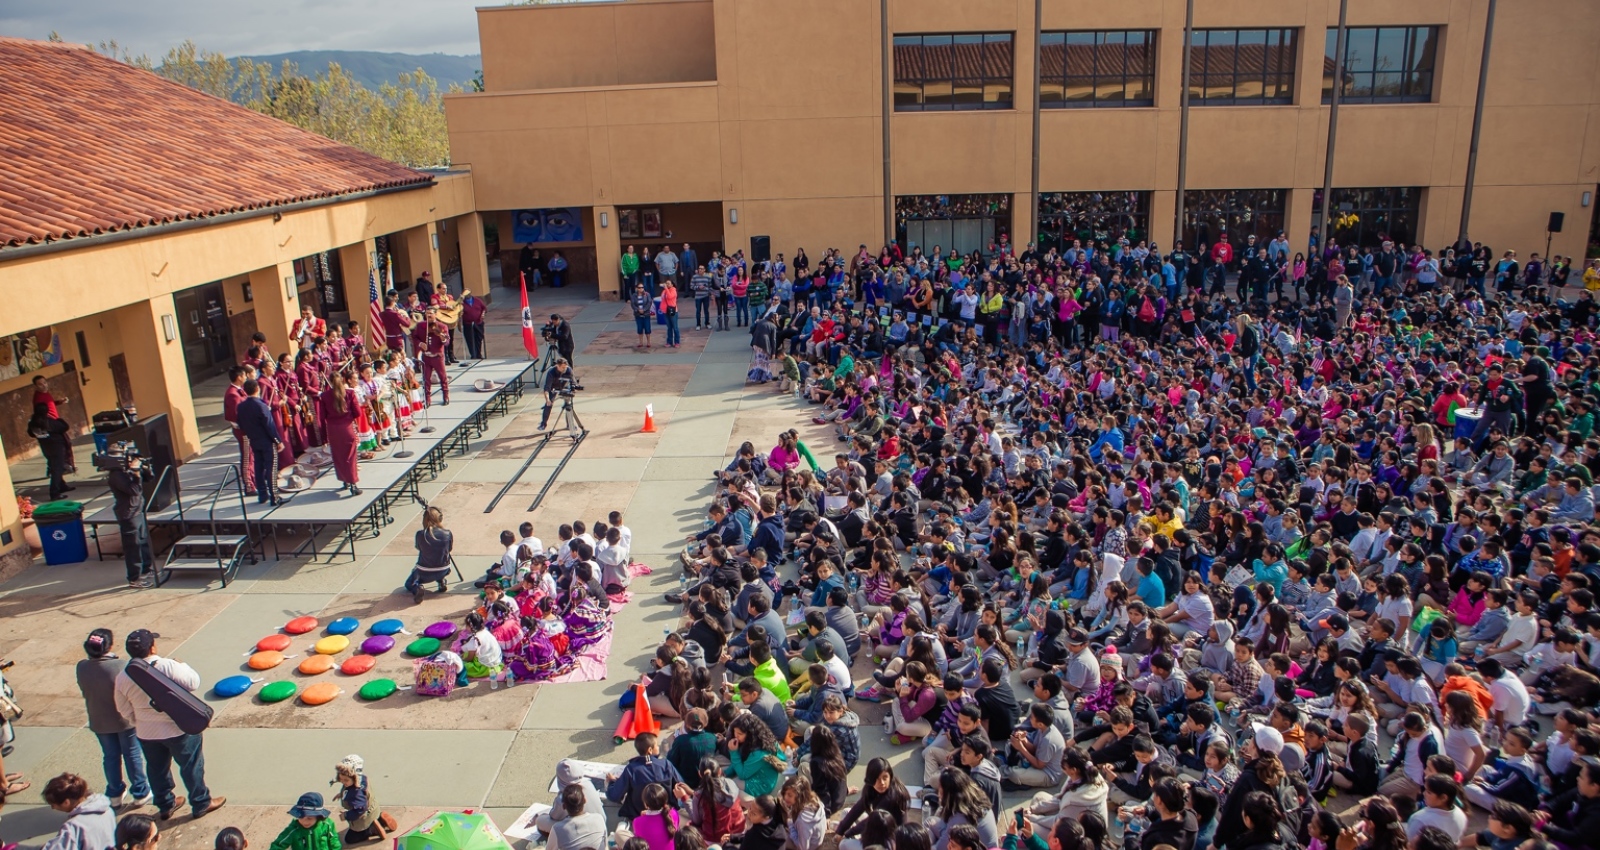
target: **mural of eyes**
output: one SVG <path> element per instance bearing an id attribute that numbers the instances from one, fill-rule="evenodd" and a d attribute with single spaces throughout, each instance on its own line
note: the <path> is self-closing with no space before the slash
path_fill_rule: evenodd
<path id="1" fill-rule="evenodd" d="M 567 210 L 552 210 L 545 214 L 544 231 L 545 241 L 581 241 L 583 237 L 581 224 L 578 219 Z"/>

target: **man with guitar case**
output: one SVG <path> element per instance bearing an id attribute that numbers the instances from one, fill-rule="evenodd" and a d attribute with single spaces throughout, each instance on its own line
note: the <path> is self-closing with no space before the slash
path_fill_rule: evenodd
<path id="1" fill-rule="evenodd" d="M 114 696 L 118 712 L 133 726 L 146 760 L 147 772 L 160 820 L 169 820 L 186 799 L 176 796 L 171 767 L 175 761 L 188 793 L 192 814 L 196 819 L 224 806 L 226 798 L 213 798 L 204 781 L 203 731 L 208 727 L 214 711 L 193 693 L 200 687 L 200 677 L 188 664 L 156 655 L 156 634 L 144 628 L 130 632 L 124 645 L 131 660 L 115 681 Z"/>

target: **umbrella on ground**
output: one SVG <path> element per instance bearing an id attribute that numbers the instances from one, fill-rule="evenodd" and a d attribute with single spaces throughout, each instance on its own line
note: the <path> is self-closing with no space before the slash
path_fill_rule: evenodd
<path id="1" fill-rule="evenodd" d="M 512 850 L 498 828 L 485 813 L 463 812 L 440 812 L 430 817 L 418 826 L 396 839 L 396 850 Z"/>

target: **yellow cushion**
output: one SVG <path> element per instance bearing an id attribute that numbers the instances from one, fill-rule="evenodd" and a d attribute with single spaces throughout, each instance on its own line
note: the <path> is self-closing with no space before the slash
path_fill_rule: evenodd
<path id="1" fill-rule="evenodd" d="M 324 655 L 333 655 L 343 651 L 349 647 L 349 638 L 342 635 L 333 635 L 318 640 L 315 645 L 315 652 Z"/>

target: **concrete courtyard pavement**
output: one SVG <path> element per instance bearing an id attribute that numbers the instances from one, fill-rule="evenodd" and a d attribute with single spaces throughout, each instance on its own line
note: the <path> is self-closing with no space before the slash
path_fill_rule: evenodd
<path id="1" fill-rule="evenodd" d="M 7 675 L 26 710 L 6 772 L 25 772 L 34 787 L 6 802 L 0 833 L 4 841 L 38 845 L 65 817 L 42 806 L 38 795 L 50 777 L 69 770 L 103 788 L 98 745 L 88 729 L 73 673 L 84 636 L 96 626 L 112 628 L 119 643 L 130 630 L 146 626 L 160 633 L 159 652 L 194 665 L 217 712 L 206 738 L 207 784 L 230 801 L 225 809 L 191 825 L 186 811 L 163 827 L 168 850 L 208 848 L 217 829 L 239 825 L 257 846 L 266 846 L 288 820 L 284 812 L 303 791 L 327 792 L 335 762 L 350 752 L 364 756 L 375 797 L 408 828 L 438 809 L 486 809 L 503 828 L 531 803 L 549 801 L 554 765 L 563 757 L 620 762 L 632 755 L 631 744 L 612 745 L 618 697 L 635 681 L 678 612 L 661 598 L 677 581 L 672 563 L 685 534 L 699 529 L 712 489 L 710 477 L 745 439 L 765 451 L 784 428 L 800 427 L 820 456 L 832 442 L 794 400 L 746 382 L 748 332 L 685 332 L 685 347 L 667 354 L 658 331 L 654 352 L 632 352 L 632 322 L 623 304 L 591 301 L 593 289 L 535 292 L 535 317 L 559 311 L 571 319 L 577 343 L 576 370 L 588 389 L 578 397 L 578 412 L 591 432 L 536 512 L 525 510 L 558 461 L 560 446 L 549 446 L 492 514 L 483 509 L 531 450 L 543 395 L 533 391 L 420 492 L 443 511 L 456 539 L 457 560 L 470 579 L 500 552 L 497 533 L 531 518 L 541 539 L 554 541 L 558 524 L 623 510 L 634 537 L 634 558 L 658 569 L 634 583 L 634 600 L 617 615 L 607 679 L 593 683 L 525 685 L 491 691 L 481 682 L 437 700 L 402 692 L 382 702 L 363 703 L 354 696 L 362 681 L 384 675 L 409 685 L 412 663 L 397 650 L 381 656 L 375 671 L 360 677 L 300 675 L 293 669 L 320 631 L 296 640 L 284 666 L 252 674 L 268 681 L 339 681 L 344 693 L 330 705 L 262 704 L 254 694 L 223 701 L 209 692 L 215 681 L 244 672 L 247 650 L 295 616 L 356 616 L 364 627 L 383 616 L 401 617 L 412 633 L 441 618 L 458 621 L 477 597 L 468 583 L 414 605 L 399 589 L 411 565 L 421 506 L 403 503 L 380 537 L 358 541 L 356 561 L 285 558 L 246 566 L 228 588 L 185 576 L 159 589 L 126 591 L 120 560 L 51 567 L 39 563 L 0 587 L 0 655 L 18 663 Z M 516 296 L 500 289 L 489 321 L 490 355 L 521 354 Z M 886 752 L 876 706 L 864 712 L 862 761 Z M 654 404 L 658 434 L 639 434 L 645 404 Z M 920 763 L 901 769 L 907 784 L 920 783 Z"/>

